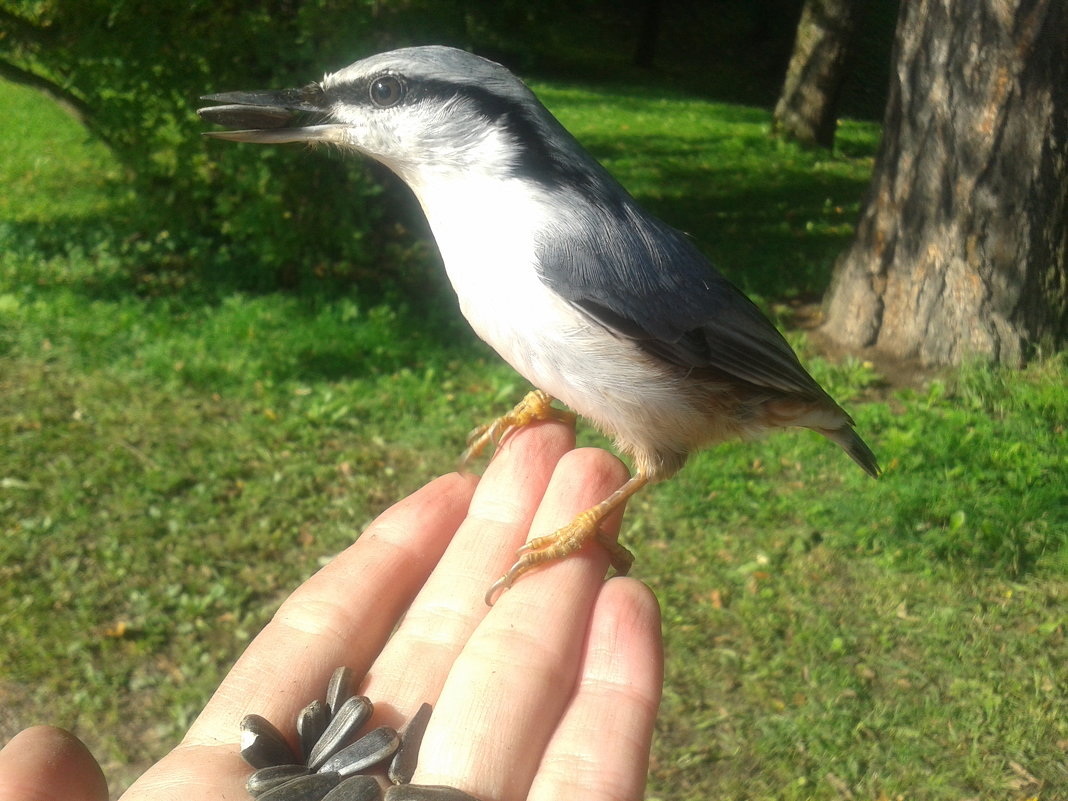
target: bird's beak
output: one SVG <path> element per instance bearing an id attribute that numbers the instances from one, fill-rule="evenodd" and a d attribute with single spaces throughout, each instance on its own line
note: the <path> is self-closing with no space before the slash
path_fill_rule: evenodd
<path id="1" fill-rule="evenodd" d="M 220 104 L 198 109 L 197 113 L 204 120 L 237 130 L 205 132 L 207 136 L 232 141 L 276 144 L 294 142 L 315 142 L 332 140 L 345 126 L 323 122 L 324 118 L 329 118 L 329 109 L 321 88 L 316 83 L 304 88 L 270 91 L 232 92 L 202 96 L 202 100 Z"/>

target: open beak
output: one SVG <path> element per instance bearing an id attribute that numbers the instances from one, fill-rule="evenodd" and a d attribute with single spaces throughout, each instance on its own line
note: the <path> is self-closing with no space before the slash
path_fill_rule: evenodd
<path id="1" fill-rule="evenodd" d="M 205 132 L 206 136 L 232 141 L 276 144 L 294 142 L 315 142 L 333 139 L 345 126 L 321 122 L 329 116 L 328 104 L 319 84 L 312 84 L 304 88 L 270 91 L 230 92 L 204 96 L 200 99 L 217 104 L 197 110 L 198 115 L 206 121 L 225 126 L 234 130 Z"/>

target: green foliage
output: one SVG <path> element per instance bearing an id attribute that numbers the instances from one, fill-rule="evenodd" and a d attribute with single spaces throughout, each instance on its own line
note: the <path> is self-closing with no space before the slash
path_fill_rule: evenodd
<path id="1" fill-rule="evenodd" d="M 130 202 L 85 223 L 98 243 L 105 240 L 148 291 L 165 292 L 194 281 L 247 290 L 358 282 L 370 292 L 398 283 L 410 290 L 427 281 L 424 270 L 414 271 L 404 229 L 420 218 L 405 190 L 392 181 L 383 186 L 359 160 L 332 158 L 330 154 L 204 141 L 195 112 L 200 95 L 218 91 L 299 86 L 367 54 L 403 44 L 442 43 L 476 47 L 521 71 L 558 68 L 562 63 L 629 81 L 638 76 L 630 64 L 646 3 L 548 2 L 407 0 L 282 2 L 148 2 L 144 0 L 0 0 L 0 74 L 29 80 L 63 101 L 118 160 L 115 189 Z M 771 103 L 796 12 L 794 0 L 769 0 L 757 6 L 737 1 L 675 11 L 665 6 L 658 64 L 679 82 L 735 98 L 743 85 Z M 704 181 L 707 176 L 687 172 L 687 154 L 664 160 L 665 180 Z M 29 223 L 19 228 L 20 242 L 37 249 L 57 246 L 47 231 Z M 737 64 L 758 55 L 739 81 Z M 660 209 L 669 217 L 682 208 L 673 202 Z M 704 185 L 680 187 L 705 195 Z"/>
<path id="2" fill-rule="evenodd" d="M 379 297 L 317 281 L 291 293 L 181 280 L 182 272 L 130 270 L 146 253 L 186 259 L 183 231 L 164 236 L 144 223 L 155 211 L 131 199 L 122 165 L 50 106 L 24 90 L 0 83 L 0 101 L 23 133 L 0 141 L 0 484 L 0 684 L 8 727 L 45 721 L 74 728 L 103 760 L 113 789 L 172 747 L 228 666 L 288 593 L 390 503 L 454 465 L 468 428 L 519 398 L 526 386 L 469 334 L 441 277 L 429 271 L 414 245 L 398 243 L 397 265 L 429 281 L 426 300 Z M 815 374 L 850 410 L 887 471 L 875 482 L 812 432 L 783 433 L 758 442 L 728 444 L 697 456 L 676 478 L 638 495 L 629 507 L 622 537 L 637 553 L 634 574 L 654 587 L 663 608 L 668 672 L 647 798 L 668 801 L 708 799 L 1062 798 L 1068 722 L 1068 430 L 1068 362 L 1059 356 L 1018 372 L 972 367 L 891 391 L 871 363 L 805 358 Z M 766 112 L 663 95 L 659 89 L 608 90 L 544 83 L 536 88 L 638 197 L 693 234 L 734 279 L 779 304 L 820 289 L 864 188 L 877 133 L 871 125 L 845 124 L 836 154 L 809 155 L 769 138 Z M 122 239 L 100 231 L 101 219 L 146 234 Z M 582 443 L 604 443 L 582 426 Z"/>
<path id="3" fill-rule="evenodd" d="M 321 1 L 309 3 L 129 2 L 90 0 L 86 2 L 3 3 L 0 55 L 18 68 L 50 81 L 76 103 L 89 130 L 107 144 L 121 165 L 122 180 L 138 207 L 93 222 L 102 234 L 125 247 L 124 256 L 155 281 L 187 280 L 190 273 L 210 270 L 210 279 L 245 287 L 292 286 L 305 280 L 340 275 L 363 278 L 401 268 L 390 262 L 393 225 L 381 233 L 382 189 L 359 162 L 274 148 L 235 147 L 202 139 L 203 124 L 195 114 L 199 96 L 210 92 L 301 85 L 372 50 L 373 4 Z"/>

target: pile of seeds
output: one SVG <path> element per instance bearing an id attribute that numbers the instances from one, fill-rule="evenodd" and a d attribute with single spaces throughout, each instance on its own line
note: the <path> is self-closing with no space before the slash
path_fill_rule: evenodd
<path id="1" fill-rule="evenodd" d="M 353 694 L 352 671 L 341 666 L 334 672 L 328 685 L 325 703 L 314 699 L 297 716 L 296 725 L 301 754 L 295 753 L 280 730 L 260 715 L 248 714 L 241 722 L 241 755 L 256 771 L 247 779 L 246 790 L 259 801 L 479 801 L 467 793 L 452 787 L 410 784 L 416 768 L 421 740 L 432 711 L 431 704 L 424 703 L 410 721 L 402 734 L 385 725 L 360 735 L 360 731 L 372 716 L 373 704 L 366 697 Z M 386 774 L 392 784 L 385 788 L 377 776 L 365 773 L 392 757 Z"/>

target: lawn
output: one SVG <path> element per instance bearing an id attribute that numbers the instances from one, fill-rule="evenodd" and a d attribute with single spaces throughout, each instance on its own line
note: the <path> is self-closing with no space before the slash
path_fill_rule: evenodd
<path id="1" fill-rule="evenodd" d="M 874 125 L 845 122 L 834 154 L 804 151 L 770 138 L 766 111 L 651 90 L 537 83 L 546 103 L 650 209 L 685 231 L 785 326 L 815 375 L 853 414 L 886 470 L 875 483 L 819 438 L 804 431 L 727 445 L 697 456 L 677 478 L 634 499 L 622 536 L 638 555 L 634 573 L 654 588 L 663 606 L 667 676 L 647 797 L 651 799 L 1068 799 L 1068 363 L 1055 355 L 1016 373 L 977 366 L 888 382 L 869 362 L 824 360 L 792 321 L 795 308 L 819 296 L 859 209 L 879 132 Z M 174 744 L 227 668 L 290 590 L 353 539 L 374 515 L 425 481 L 452 468 L 470 426 L 509 406 L 528 387 L 465 330 L 447 291 L 409 307 L 361 291 L 247 292 L 195 280 L 158 287 L 137 262 L 140 244 L 169 234 L 138 228 L 138 207 L 110 154 L 52 106 L 28 91 L 0 83 L 7 128 L 0 144 L 0 594 L 0 735 L 43 721 L 71 727 L 91 745 L 118 790 Z M 583 428 L 582 443 L 603 442 Z"/>

